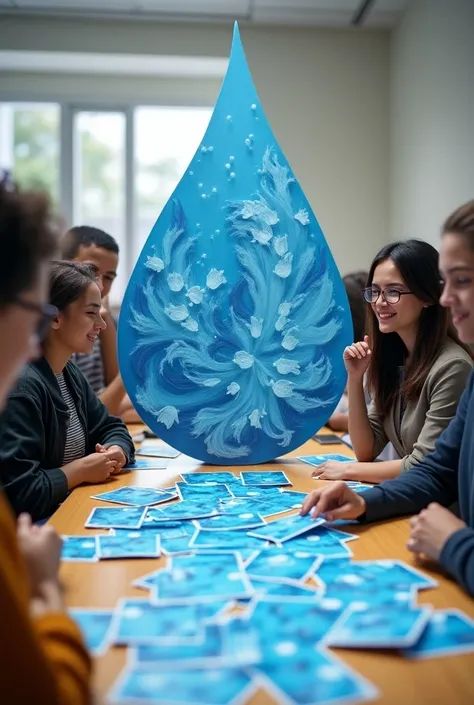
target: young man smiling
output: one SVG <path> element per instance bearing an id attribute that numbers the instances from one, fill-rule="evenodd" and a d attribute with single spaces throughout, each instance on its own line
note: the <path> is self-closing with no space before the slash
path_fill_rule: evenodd
<path id="1" fill-rule="evenodd" d="M 102 294 L 102 306 L 101 315 L 107 325 L 97 340 L 91 353 L 75 355 L 73 360 L 88 380 L 94 391 L 112 414 L 119 415 L 128 423 L 141 422 L 126 392 L 119 372 L 117 350 L 117 336 L 116 325 L 110 309 L 109 296 L 112 285 L 116 277 L 119 259 L 119 246 L 111 235 L 96 227 L 83 225 L 71 228 L 64 236 L 62 242 L 62 258 L 94 265 L 98 273 L 99 284 Z"/>

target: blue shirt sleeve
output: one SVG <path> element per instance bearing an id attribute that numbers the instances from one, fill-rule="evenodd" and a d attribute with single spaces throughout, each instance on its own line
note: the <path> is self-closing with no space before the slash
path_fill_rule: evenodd
<path id="1" fill-rule="evenodd" d="M 473 389 L 474 375 L 471 375 L 467 387 L 460 400 L 456 415 L 437 441 L 434 451 L 426 456 L 423 462 L 411 468 L 405 473 L 393 480 L 386 481 L 379 486 L 364 492 L 363 497 L 366 503 L 366 512 L 362 520 L 371 522 L 398 516 L 418 513 L 430 503 L 435 502 L 447 507 L 458 499 L 458 467 L 461 444 L 463 437 L 467 412 Z"/>
<path id="2" fill-rule="evenodd" d="M 464 589 L 467 593 L 474 597 L 474 529 L 466 527 L 454 533 L 446 542 L 442 550 L 439 561 L 440 563 Z"/>

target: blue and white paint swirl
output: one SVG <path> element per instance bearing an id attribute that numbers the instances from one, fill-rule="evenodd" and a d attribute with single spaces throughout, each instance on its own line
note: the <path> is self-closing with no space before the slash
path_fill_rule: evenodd
<path id="1" fill-rule="evenodd" d="M 142 418 L 165 440 L 193 457 L 220 464 L 256 463 L 271 459 L 300 445 L 328 419 L 346 384 L 341 351 L 352 339 L 350 316 L 342 281 L 316 219 L 271 132 L 260 106 L 236 31 L 228 71 L 206 135 L 187 172 L 153 228 L 134 271 L 122 307 L 119 330 L 120 365 L 126 387 Z"/>

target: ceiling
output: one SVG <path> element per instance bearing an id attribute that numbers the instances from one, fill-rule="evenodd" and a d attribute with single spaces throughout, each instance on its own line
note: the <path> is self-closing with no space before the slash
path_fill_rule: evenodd
<path id="1" fill-rule="evenodd" d="M 349 27 L 354 25 L 374 28 L 395 26 L 403 13 L 410 0 L 0 0 L 0 11 L 18 15 L 44 15 L 77 16 L 139 20 L 154 19 L 192 21 L 228 21 L 237 20 L 257 24 L 270 24 L 300 26 L 331 27 Z"/>

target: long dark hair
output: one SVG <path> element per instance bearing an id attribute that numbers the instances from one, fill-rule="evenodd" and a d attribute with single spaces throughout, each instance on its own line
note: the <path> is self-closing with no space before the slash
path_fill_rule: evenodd
<path id="1" fill-rule="evenodd" d="M 71 303 L 77 300 L 84 294 L 91 283 L 97 283 L 97 269 L 94 265 L 67 261 L 53 261 L 50 268 L 49 287 L 49 303 L 57 307 L 58 311 L 65 311 Z"/>
<path id="2" fill-rule="evenodd" d="M 453 340 L 471 355 L 468 347 L 461 343 L 451 322 L 449 311 L 441 306 L 439 301 L 442 289 L 438 266 L 438 251 L 427 242 L 412 239 L 405 241 L 399 241 L 385 246 L 376 256 L 370 268 L 366 285 L 371 286 L 376 267 L 387 259 L 391 259 L 399 271 L 408 289 L 420 300 L 429 305 L 421 313 L 413 352 L 400 390 L 399 367 L 404 365 L 408 352 L 400 336 L 395 332 L 384 334 L 380 332 L 377 319 L 371 307 L 368 312 L 367 326 L 372 352 L 371 362 L 368 371 L 368 387 L 378 412 L 386 416 L 401 392 L 406 402 L 417 398 L 430 370 L 444 343 L 448 338 Z"/>
<path id="3" fill-rule="evenodd" d="M 0 309 L 16 301 L 20 295 L 35 285 L 41 263 L 49 261 L 55 253 L 57 246 L 57 223 L 52 216 L 51 205 L 46 195 L 36 192 L 19 190 L 11 181 L 9 175 L 0 169 Z"/>
<path id="4" fill-rule="evenodd" d="M 348 299 L 351 313 L 354 332 L 354 342 L 362 340 L 364 336 L 366 328 L 366 306 L 362 294 L 362 290 L 366 285 L 368 276 L 368 272 L 364 271 L 357 271 L 348 274 L 343 277 L 343 281 Z"/>

